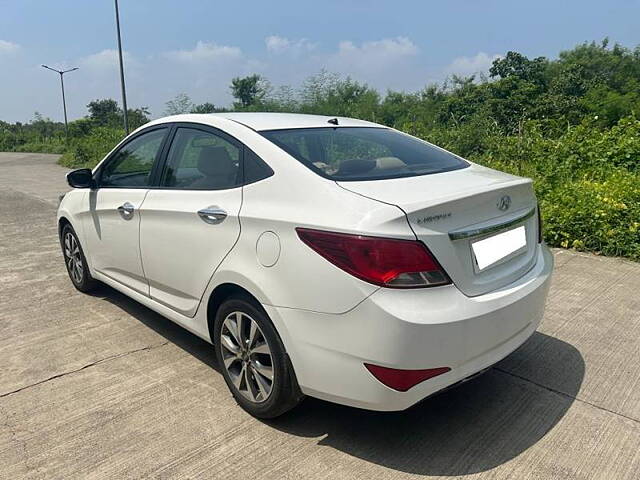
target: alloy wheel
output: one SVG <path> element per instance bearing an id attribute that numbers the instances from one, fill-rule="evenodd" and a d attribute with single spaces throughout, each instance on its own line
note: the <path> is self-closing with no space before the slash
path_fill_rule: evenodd
<path id="1" fill-rule="evenodd" d="M 69 273 L 76 284 L 80 284 L 83 280 L 84 270 L 80 249 L 77 241 L 75 237 L 71 232 L 67 232 L 64 238 L 64 252 L 65 260 Z"/>
<path id="2" fill-rule="evenodd" d="M 237 391 L 251 402 L 258 403 L 264 402 L 270 395 L 273 387 L 274 373 L 272 354 L 269 344 L 258 324 L 255 320 L 245 313 L 240 311 L 236 311 L 229 314 L 225 319 L 222 325 L 220 343 L 224 367 Z"/>

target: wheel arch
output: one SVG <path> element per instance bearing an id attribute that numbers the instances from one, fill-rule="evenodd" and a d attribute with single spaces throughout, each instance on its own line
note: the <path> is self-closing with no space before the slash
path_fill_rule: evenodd
<path id="1" fill-rule="evenodd" d="M 79 217 L 72 214 L 72 210 L 60 207 L 58 211 L 57 216 L 57 229 L 58 237 L 62 245 L 62 230 L 68 225 L 75 233 L 83 251 L 87 264 L 92 275 L 93 275 L 93 262 L 91 256 L 88 252 L 86 243 L 85 241 L 83 227 Z"/>
<path id="2" fill-rule="evenodd" d="M 77 237 L 79 234 L 76 228 L 72 222 L 67 214 L 61 214 L 58 219 L 58 229 L 57 229 L 59 241 L 60 241 L 61 245 L 63 241 L 62 236 L 62 232 L 65 227 L 69 226 L 75 233 Z M 84 250 L 84 246 L 82 241 L 78 236 L 78 239 Z M 87 263 L 89 260 L 87 257 Z"/>
<path id="3" fill-rule="evenodd" d="M 207 302 L 207 328 L 213 344 L 214 336 L 214 330 L 215 316 L 222 303 L 229 298 L 236 296 L 242 296 L 247 297 L 253 301 L 257 307 L 264 311 L 261 302 L 250 292 L 245 288 L 235 283 L 230 282 L 226 282 L 216 286 L 212 291 Z"/>
<path id="4" fill-rule="evenodd" d="M 66 225 L 70 225 L 73 229 L 73 226 L 70 220 L 65 216 L 63 215 L 59 217 L 58 222 L 58 236 L 60 237 L 61 234 L 63 229 Z"/>
<path id="5" fill-rule="evenodd" d="M 215 317 L 218 309 L 226 299 L 234 296 L 247 298 L 254 303 L 257 308 L 262 311 L 272 324 L 276 332 L 288 353 L 293 347 L 286 326 L 280 317 L 273 308 L 269 308 L 270 304 L 257 285 L 255 290 L 251 288 L 252 282 L 248 281 L 244 286 L 243 283 L 244 278 L 232 276 L 226 278 L 214 287 L 206 299 L 206 316 L 207 330 L 211 343 L 215 343 L 214 329 Z M 203 307 L 205 306 L 203 298 Z"/>
<path id="6" fill-rule="evenodd" d="M 62 235 L 63 229 L 67 226 L 69 226 L 75 233 L 75 229 L 72 223 L 66 215 L 61 215 L 58 219 L 57 231 L 60 244 L 62 245 L 63 241 Z"/>

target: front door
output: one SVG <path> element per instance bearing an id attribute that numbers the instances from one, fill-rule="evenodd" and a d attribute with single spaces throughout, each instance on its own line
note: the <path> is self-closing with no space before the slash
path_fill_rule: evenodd
<path id="1" fill-rule="evenodd" d="M 102 274 L 145 295 L 149 295 L 149 290 L 142 266 L 139 244 L 140 209 L 149 190 L 154 164 L 160 155 L 161 147 L 168 128 L 164 127 L 145 132 L 135 137 L 122 146 L 104 162 L 96 176 L 97 188 L 93 189 L 86 198 L 88 211 L 83 220 L 83 228 L 86 245 L 93 269 Z"/>
<path id="2" fill-rule="evenodd" d="M 235 244 L 240 234 L 239 214 L 242 201 L 241 173 L 242 151 L 241 145 L 232 138 L 218 131 L 204 127 L 179 126 L 175 131 L 158 187 L 149 191 L 141 208 L 140 241 L 142 262 L 152 298 L 184 315 L 193 316 L 209 281 L 216 269 Z"/>

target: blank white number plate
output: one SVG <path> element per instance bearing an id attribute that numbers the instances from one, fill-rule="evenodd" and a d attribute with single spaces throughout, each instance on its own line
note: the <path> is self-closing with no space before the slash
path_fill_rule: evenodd
<path id="1" fill-rule="evenodd" d="M 516 228 L 472 243 L 472 248 L 479 269 L 482 270 L 526 246 L 526 233 L 524 225 Z"/>

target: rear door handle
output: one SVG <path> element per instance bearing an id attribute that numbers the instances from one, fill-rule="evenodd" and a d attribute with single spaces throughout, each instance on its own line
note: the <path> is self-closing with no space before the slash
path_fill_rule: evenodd
<path id="1" fill-rule="evenodd" d="M 118 213 L 126 220 L 130 220 L 133 216 L 133 215 L 135 208 L 130 202 L 125 202 L 124 204 L 118 207 L 117 208 Z"/>
<path id="2" fill-rule="evenodd" d="M 199 210 L 197 213 L 202 220 L 206 223 L 213 224 L 218 224 L 222 222 L 227 216 L 227 212 L 223 209 L 216 206 L 212 206 L 204 209 Z"/>

